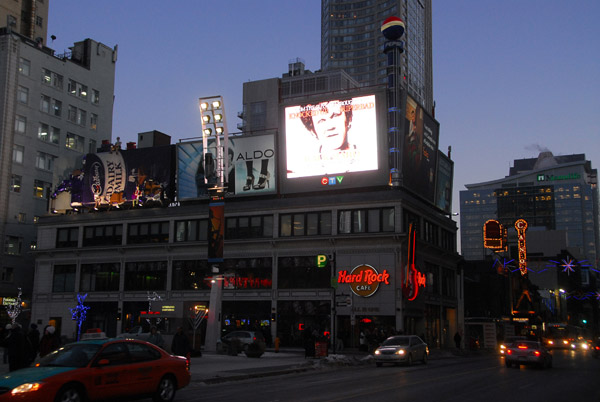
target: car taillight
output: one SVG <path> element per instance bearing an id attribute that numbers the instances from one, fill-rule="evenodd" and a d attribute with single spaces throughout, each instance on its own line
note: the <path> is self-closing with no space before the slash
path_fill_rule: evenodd
<path id="1" fill-rule="evenodd" d="M 512 355 L 512 350 L 508 349 L 506 353 L 510 355 L 511 353 Z"/>
<path id="2" fill-rule="evenodd" d="M 518 348 L 521 349 L 527 349 L 527 346 L 525 345 L 519 345 Z"/>
<path id="3" fill-rule="evenodd" d="M 600 350 L 600 346 L 595 346 L 595 348 L 596 350 Z"/>
<path id="4" fill-rule="evenodd" d="M 540 356 L 540 352 L 536 350 L 535 352 L 534 350 L 534 355 L 536 356 Z"/>

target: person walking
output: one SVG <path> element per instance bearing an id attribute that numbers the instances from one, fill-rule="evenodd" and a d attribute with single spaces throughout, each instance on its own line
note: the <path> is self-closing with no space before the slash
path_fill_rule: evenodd
<path id="1" fill-rule="evenodd" d="M 7 339 L 6 345 L 8 349 L 8 355 L 9 371 L 14 371 L 23 368 L 28 367 L 31 361 L 32 351 L 28 341 L 19 324 L 15 323 L 12 327 L 11 333 Z"/>
<path id="2" fill-rule="evenodd" d="M 172 341 L 171 350 L 174 355 L 182 356 L 187 358 L 189 364 L 191 362 L 190 358 L 191 356 L 191 347 L 189 339 L 187 335 L 184 331 L 183 327 L 178 327 L 177 331 L 174 336 Z"/>
<path id="3" fill-rule="evenodd" d="M 456 332 L 454 336 L 454 339 L 455 345 L 457 349 L 460 349 L 461 342 L 462 338 L 459 332 Z"/>
<path id="4" fill-rule="evenodd" d="M 55 350 L 60 346 L 60 342 L 58 337 L 55 332 L 55 327 L 51 325 L 47 325 L 44 330 L 44 334 L 40 340 L 39 349 L 39 356 L 43 357 Z"/>
<path id="5" fill-rule="evenodd" d="M 147 341 L 161 348 L 163 348 L 165 343 L 164 340 L 161 335 L 157 330 L 157 326 L 152 326 L 151 329 L 150 334 Z"/>
<path id="6" fill-rule="evenodd" d="M 32 350 L 32 353 L 31 362 L 33 362 L 37 356 L 39 352 L 40 336 L 39 329 L 38 331 L 37 326 L 34 322 L 30 325 L 30 329 L 27 335 L 27 339 L 29 340 Z"/>

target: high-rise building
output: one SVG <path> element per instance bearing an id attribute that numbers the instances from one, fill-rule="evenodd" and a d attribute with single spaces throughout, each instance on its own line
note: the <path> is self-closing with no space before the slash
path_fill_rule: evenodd
<path id="1" fill-rule="evenodd" d="M 598 257 L 599 243 L 598 200 L 597 172 L 583 154 L 555 156 L 550 152 L 541 152 L 537 158 L 515 160 L 508 176 L 504 178 L 481 183 L 465 185 L 468 189 L 460 192 L 461 238 L 462 256 L 468 260 L 483 260 L 488 252 L 483 243 L 483 226 L 488 219 L 498 220 L 504 227 L 514 230 L 515 220 L 522 219 L 527 221 L 529 230 L 563 231 L 567 232 L 568 248 L 578 249 L 578 254 L 591 263 L 595 263 Z"/>
<path id="2" fill-rule="evenodd" d="M 52 191 L 78 167 L 83 154 L 94 152 L 102 140 L 111 138 L 115 71 L 117 51 L 90 39 L 75 43 L 68 53 L 58 55 L 41 41 L 21 34 L 11 27 L 0 28 L 0 161 L 0 239 L 3 243 L 0 252 L 0 296 L 15 296 L 18 287 L 22 289 L 24 297 L 30 296 L 34 263 L 31 251 L 36 247 L 36 224 L 38 217 L 48 213 Z M 33 1 L 32 4 L 47 6 L 47 2 Z"/>
<path id="3" fill-rule="evenodd" d="M 383 45 L 385 40 L 380 31 L 381 23 L 390 16 L 396 16 L 402 19 L 407 27 L 404 37 L 405 49 L 401 63 L 405 86 L 411 95 L 431 114 L 433 107 L 432 29 L 432 9 L 431 0 L 322 0 L 321 41 L 321 67 L 323 71 L 343 69 L 357 81 L 366 86 L 376 85 L 387 82 L 386 63 L 386 56 L 383 52 Z"/>
<path id="4" fill-rule="evenodd" d="M 5 26 L 11 30 L 42 44 L 46 44 L 47 36 L 48 10 L 50 0 L 41 1 L 39 0 L 0 0 L 0 27 Z"/>

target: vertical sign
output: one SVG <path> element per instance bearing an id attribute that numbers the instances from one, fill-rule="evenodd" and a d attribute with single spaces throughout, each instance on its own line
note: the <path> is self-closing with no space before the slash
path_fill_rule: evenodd
<path id="1" fill-rule="evenodd" d="M 519 269 L 520 269 L 522 275 L 525 275 L 527 272 L 527 265 L 526 261 L 527 257 L 525 236 L 525 232 L 528 225 L 524 219 L 520 219 L 515 222 L 515 229 L 517 230 L 518 240 Z"/>
<path id="2" fill-rule="evenodd" d="M 208 245 L 208 263 L 223 263 L 224 233 L 224 202 L 222 197 L 215 197 L 210 201 L 209 206 Z"/>

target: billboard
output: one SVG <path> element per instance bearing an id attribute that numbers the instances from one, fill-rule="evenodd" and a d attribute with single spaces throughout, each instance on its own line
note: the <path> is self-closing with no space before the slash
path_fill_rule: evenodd
<path id="1" fill-rule="evenodd" d="M 276 193 L 276 160 L 275 141 L 273 135 L 261 135 L 263 136 L 229 137 L 228 144 L 228 171 L 224 180 L 228 183 L 227 191 L 228 195 L 242 196 L 272 194 Z M 216 172 L 205 164 L 206 153 L 210 154 L 209 158 L 216 161 L 216 142 L 214 138 L 208 140 L 208 152 L 204 152 L 202 141 L 186 142 L 177 145 L 178 199 L 185 200 L 203 198 L 208 198 L 207 187 L 217 182 Z"/>
<path id="2" fill-rule="evenodd" d="M 337 188 L 350 188 L 383 184 L 387 184 L 387 156 L 385 140 L 385 125 L 377 122 L 385 120 L 385 97 L 374 94 L 340 97 L 326 99 L 320 98 L 313 102 L 285 106 L 283 119 L 285 130 L 283 149 L 282 174 L 281 180 L 282 192 L 293 192 L 310 191 Z"/>
<path id="3" fill-rule="evenodd" d="M 438 151 L 438 164 L 436 182 L 436 206 L 448 214 L 452 214 L 452 200 L 453 178 L 453 161 L 440 151 Z"/>
<path id="4" fill-rule="evenodd" d="M 173 159 L 172 155 L 174 148 L 170 146 L 124 150 L 116 150 L 94 154 L 87 154 L 84 158 L 83 168 L 80 175 L 71 179 L 71 190 L 72 205 L 94 206 L 115 205 L 130 203 L 142 205 L 147 204 L 167 206 L 173 199 Z"/>
<path id="5" fill-rule="evenodd" d="M 407 96 L 405 119 L 405 131 L 402 160 L 403 182 L 404 186 L 408 188 L 430 202 L 434 204 L 435 190 L 435 174 L 437 166 L 439 128 L 439 124 L 425 112 L 422 106 L 409 96 Z"/>

